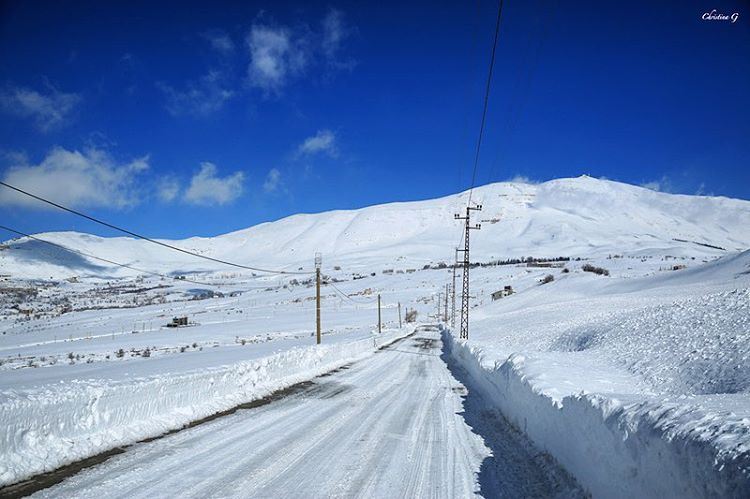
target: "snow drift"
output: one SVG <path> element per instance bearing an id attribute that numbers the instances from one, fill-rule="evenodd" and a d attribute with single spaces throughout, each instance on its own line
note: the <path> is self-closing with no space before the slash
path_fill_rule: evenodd
<path id="1" fill-rule="evenodd" d="M 407 335 L 412 330 L 405 328 L 391 331 L 363 340 L 304 348 L 295 348 L 264 358 L 215 368 L 178 372 L 114 382 L 103 380 L 82 380 L 45 386 L 35 390 L 13 390 L 4 392 L 0 401 L 0 426 L 4 429 L 0 446 L 0 487 L 116 447 L 159 435 L 194 421 L 268 395 L 275 391 L 314 377 L 370 354 L 376 349 Z"/>
<path id="2" fill-rule="evenodd" d="M 454 339 L 451 334 L 444 332 L 444 343 L 453 359 L 468 372 L 475 384 L 469 388 L 479 389 L 488 403 L 500 409 L 508 420 L 526 433 L 535 444 L 555 457 L 595 497 L 619 498 L 642 497 L 690 498 L 750 496 L 750 426 L 747 421 L 732 415 L 711 413 L 690 405 L 651 400 L 630 396 L 607 396 L 581 393 L 556 400 L 537 387 L 526 369 L 523 355 L 512 355 L 508 360 L 489 369 L 482 367 L 482 351 Z"/>

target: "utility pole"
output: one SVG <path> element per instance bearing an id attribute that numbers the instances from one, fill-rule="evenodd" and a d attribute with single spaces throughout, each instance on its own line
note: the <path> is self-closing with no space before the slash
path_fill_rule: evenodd
<path id="1" fill-rule="evenodd" d="M 449 284 L 446 283 L 445 299 L 444 316 L 444 322 L 447 323 L 448 321 L 448 304 L 449 288 Z"/>
<path id="2" fill-rule="evenodd" d="M 468 339 L 469 317 L 469 285 L 470 249 L 470 230 L 480 230 L 481 224 L 470 225 L 470 215 L 471 211 L 481 211 L 482 207 L 480 204 L 474 207 L 466 206 L 466 215 L 463 217 L 456 213 L 454 218 L 465 222 L 464 249 L 459 251 L 463 251 L 463 278 L 462 301 L 460 339 Z"/>
<path id="3" fill-rule="evenodd" d="M 452 279 L 452 298 L 451 321 L 451 329 L 455 329 L 456 304 L 456 271 L 458 264 L 458 260 L 459 248 L 455 248 L 455 261 L 453 266 Z"/>
<path id="4" fill-rule="evenodd" d="M 442 294 L 443 293 L 438 293 L 436 303 L 437 307 L 436 314 L 436 320 L 440 322 Z"/>
<path id="5" fill-rule="evenodd" d="M 381 316 L 381 296 L 382 295 L 378 294 L 378 331 L 379 335 L 382 331 Z"/>
<path id="6" fill-rule="evenodd" d="M 402 328 L 401 311 L 401 305 L 399 301 L 398 304 L 398 308 L 399 322 L 399 326 L 400 330 Z"/>
<path id="7" fill-rule="evenodd" d="M 316 343 L 319 344 L 321 343 L 321 297 L 320 293 L 321 275 L 322 254 L 316 253 L 315 257 L 316 279 Z"/>

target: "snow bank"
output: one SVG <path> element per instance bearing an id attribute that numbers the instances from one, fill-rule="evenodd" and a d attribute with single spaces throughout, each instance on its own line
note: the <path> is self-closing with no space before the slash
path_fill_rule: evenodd
<path id="1" fill-rule="evenodd" d="M 363 340 L 287 350 L 268 357 L 219 367 L 131 379 L 127 381 L 79 380 L 31 390 L 8 390 L 0 395 L 0 487 L 116 447 L 159 435 L 194 421 L 268 395 L 275 391 L 314 377 L 370 354 L 378 348 L 405 336 L 412 330 L 405 327 Z"/>
<path id="2" fill-rule="evenodd" d="M 711 413 L 686 404 L 658 402 L 639 396 L 608 396 L 580 393 L 555 400 L 534 385 L 525 369 L 524 356 L 516 355 L 490 369 L 482 367 L 482 352 L 456 340 L 444 331 L 444 344 L 452 359 L 467 371 L 478 389 L 490 404 L 497 406 L 510 421 L 525 432 L 540 448 L 550 453 L 596 497 L 661 497 L 665 498 L 716 497 L 750 497 L 750 421 L 732 415 Z"/>
<path id="3" fill-rule="evenodd" d="M 676 394 L 727 394 L 750 393 L 750 288 L 704 294 L 690 298 L 614 314 L 602 320 L 595 320 L 566 332 L 553 343 L 552 349 L 567 352 L 591 350 L 625 366 L 630 372 L 638 374 L 660 391 Z"/>

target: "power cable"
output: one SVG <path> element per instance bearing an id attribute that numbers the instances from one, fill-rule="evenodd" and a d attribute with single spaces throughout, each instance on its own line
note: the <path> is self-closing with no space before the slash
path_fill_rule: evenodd
<path id="1" fill-rule="evenodd" d="M 506 137 L 511 138 L 517 127 L 529 98 L 530 89 L 533 83 L 535 71 L 538 66 L 543 48 L 555 19 L 559 11 L 559 3 L 555 2 L 548 8 L 542 10 L 542 14 L 539 19 L 539 28 L 540 34 L 537 38 L 535 50 L 531 46 L 531 34 L 529 30 L 529 53 L 534 50 L 532 55 L 523 58 L 524 61 L 529 60 L 525 72 L 520 70 L 516 73 L 518 77 L 514 89 L 520 93 L 520 97 L 513 100 L 517 104 L 514 109 L 508 109 L 509 117 L 505 124 Z M 502 149 L 502 144 L 500 144 L 491 163 L 488 172 L 486 183 L 490 183 L 494 181 Z"/>
<path id="2" fill-rule="evenodd" d="M 341 290 L 331 281 L 323 282 L 323 284 L 331 285 L 336 292 L 341 296 L 346 299 L 356 304 L 366 304 L 373 303 L 377 299 L 372 299 L 364 301 L 360 301 L 352 299 L 352 298 Z"/>
<path id="3" fill-rule="evenodd" d="M 0 229 L 43 243 L 47 244 L 51 246 L 89 258 L 90 258 L 135 271 L 160 277 L 167 279 L 183 281 L 206 286 L 222 286 L 219 284 L 202 282 L 184 278 L 177 279 L 175 276 L 170 276 L 153 271 L 142 269 L 125 264 L 117 262 L 101 257 L 96 256 L 67 247 L 63 245 L 46 240 L 40 238 L 8 227 L 0 224 Z"/>
<path id="4" fill-rule="evenodd" d="M 64 206 L 11 185 L 4 182 L 0 181 L 0 185 L 4 186 L 25 195 L 63 210 L 107 227 L 146 241 L 189 255 L 230 266 L 243 269 L 260 272 L 276 274 L 309 275 L 315 272 L 291 271 L 286 271 L 267 269 L 239 264 L 197 253 L 162 242 L 123 228 L 73 209 Z"/>
<path id="5" fill-rule="evenodd" d="M 473 168 L 471 185 L 467 204 L 470 205 L 476 178 L 478 164 L 485 125 L 493 71 L 495 62 L 496 51 L 500 28 L 503 0 L 499 0 L 492 52 L 491 53 L 488 74 L 485 90 L 482 115 L 475 156 Z"/>

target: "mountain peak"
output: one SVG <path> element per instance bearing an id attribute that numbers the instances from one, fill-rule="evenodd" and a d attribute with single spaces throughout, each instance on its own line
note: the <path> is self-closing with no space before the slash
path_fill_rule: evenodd
<path id="1" fill-rule="evenodd" d="M 483 225 L 472 240 L 472 260 L 483 261 L 530 256 L 549 257 L 565 256 L 586 258 L 593 255 L 628 254 L 716 255 L 750 248 L 750 202 L 730 199 L 666 194 L 627 184 L 584 176 L 558 179 L 536 184 L 521 182 L 503 182 L 477 187 L 472 198 L 483 205 L 483 211 L 472 213 L 472 219 Z M 216 258 L 272 268 L 294 269 L 309 266 L 315 253 L 321 251 L 328 261 L 347 261 L 354 267 L 387 267 L 399 262 L 414 267 L 438 261 L 447 261 L 461 235 L 462 225 L 452 217 L 465 206 L 468 191 L 437 199 L 379 205 L 360 209 L 293 216 L 215 237 L 189 238 L 172 244 Z M 44 239 L 77 251 L 159 272 L 214 271 L 225 270 L 221 265 L 179 254 L 144 241 L 124 237 L 102 238 L 71 232 L 42 234 Z M 90 261 L 22 237 L 0 253 L 0 272 L 46 278 L 53 276 L 87 273 Z M 111 267 L 111 275 L 131 274 L 130 270 Z M 101 274 L 101 262 L 96 262 L 95 272 Z"/>

